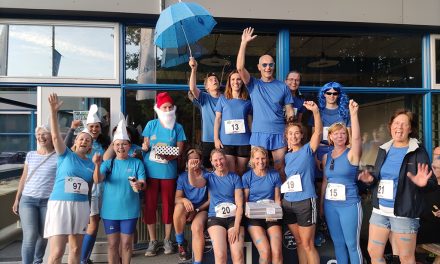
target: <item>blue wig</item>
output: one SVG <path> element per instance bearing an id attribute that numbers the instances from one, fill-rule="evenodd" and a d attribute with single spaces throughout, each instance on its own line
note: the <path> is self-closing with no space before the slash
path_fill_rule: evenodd
<path id="1" fill-rule="evenodd" d="M 343 92 L 342 85 L 337 82 L 329 82 L 324 85 L 320 90 L 319 94 L 318 95 L 318 100 L 319 108 L 321 111 L 325 109 L 326 105 L 326 100 L 324 94 L 329 90 L 333 89 L 339 93 L 337 100 L 339 117 L 340 116 L 343 120 L 348 120 L 348 109 L 349 99 L 347 95 Z"/>

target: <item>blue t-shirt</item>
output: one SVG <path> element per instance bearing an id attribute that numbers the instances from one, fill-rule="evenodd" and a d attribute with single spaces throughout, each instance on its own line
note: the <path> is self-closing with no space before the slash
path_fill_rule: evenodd
<path id="1" fill-rule="evenodd" d="M 102 156 L 104 154 L 105 150 L 100 143 L 95 140 L 94 139 L 92 144 L 92 148 L 91 152 L 86 156 L 90 159 L 92 159 L 95 153 L 99 153 Z"/>
<path id="2" fill-rule="evenodd" d="M 130 155 L 128 156 L 132 156 L 136 151 L 142 151 L 142 147 L 138 145 L 134 144 L 131 144 L 131 146 L 128 153 Z"/>
<path id="3" fill-rule="evenodd" d="M 213 131 L 215 118 L 215 109 L 219 98 L 212 97 L 211 95 L 206 92 L 200 92 L 198 99 L 194 98 L 193 103 L 195 105 L 200 109 L 202 117 L 202 142 L 214 142 L 214 135 Z"/>
<path id="4" fill-rule="evenodd" d="M 102 219 L 113 220 L 124 220 L 138 218 L 140 214 L 140 206 L 139 193 L 134 192 L 128 180 L 128 176 L 133 176 L 140 180 L 145 180 L 146 177 L 144 165 L 139 159 L 128 157 L 127 159 L 121 160 L 116 158 L 114 159 L 113 168 L 111 168 L 111 163 L 112 159 L 107 160 L 102 163 L 100 170 L 101 174 L 105 175 L 103 192 L 102 197 L 102 207 L 100 212 Z"/>
<path id="5" fill-rule="evenodd" d="M 186 171 L 180 174 L 177 180 L 177 185 L 176 190 L 178 190 L 183 191 L 185 198 L 189 199 L 193 204 L 194 208 L 196 208 L 200 207 L 203 203 L 207 201 L 207 187 L 205 186 L 201 188 L 193 187 L 195 186 L 190 185 L 188 177 L 188 172 Z M 204 175 L 207 172 L 203 172 Z"/>
<path id="6" fill-rule="evenodd" d="M 393 180 L 393 199 L 378 198 L 379 200 L 379 204 L 386 207 L 394 208 L 394 205 L 399 177 L 400 169 L 402 165 L 405 156 L 408 150 L 408 147 L 397 148 L 392 145 L 387 154 L 386 158 L 380 171 L 380 180 Z"/>
<path id="7" fill-rule="evenodd" d="M 259 176 L 254 173 L 253 169 L 248 170 L 242 177 L 243 189 L 249 189 L 249 193 L 248 202 L 256 202 L 260 200 L 267 199 L 274 200 L 275 194 L 275 188 L 281 188 L 281 180 L 280 176 L 278 172 L 274 170 L 268 170 L 266 175 L 262 176 Z"/>
<path id="8" fill-rule="evenodd" d="M 66 148 L 65 152 L 58 156 L 56 177 L 54 187 L 50 196 L 48 200 L 69 201 L 88 201 L 88 194 L 71 193 L 65 192 L 66 182 L 67 181 L 66 177 L 77 177 L 82 179 L 87 182 L 90 189 L 93 178 L 94 165 L 92 161 L 88 158 L 84 159 L 81 158 L 71 150 L 68 148 Z"/>
<path id="9" fill-rule="evenodd" d="M 293 175 L 299 174 L 301 179 L 302 191 L 296 192 L 288 192 L 284 194 L 284 199 L 290 202 L 295 202 L 317 197 L 315 189 L 314 180 L 315 180 L 314 169 L 315 163 L 314 158 L 314 154 L 311 148 L 309 143 L 307 143 L 298 150 L 298 151 L 286 153 L 285 158 L 285 171 L 287 179 Z"/>
<path id="10" fill-rule="evenodd" d="M 144 163 L 147 171 L 150 178 L 161 179 L 173 179 L 177 177 L 177 159 L 169 161 L 164 161 L 157 156 L 153 150 L 153 146 L 158 145 L 177 146 L 177 142 L 182 142 L 186 140 L 186 137 L 183 128 L 179 123 L 175 123 L 174 128 L 172 129 L 168 129 L 163 127 L 158 119 L 155 119 L 148 122 L 142 134 L 145 137 L 149 138 L 149 151 L 145 154 L 144 159 Z"/>
<path id="11" fill-rule="evenodd" d="M 340 156 L 334 159 L 331 156 L 331 151 L 327 155 L 326 165 L 324 169 L 328 184 L 329 183 L 333 183 L 345 185 L 345 191 L 346 201 L 334 201 L 325 199 L 325 203 L 337 206 L 345 206 L 355 204 L 359 202 L 360 198 L 358 193 L 357 180 L 357 174 L 358 166 L 352 165 L 349 161 L 347 155 L 350 149 L 348 147 Z M 333 159 L 333 170 L 330 170 L 330 166 L 332 162 Z"/>
<path id="12" fill-rule="evenodd" d="M 275 79 L 270 82 L 263 82 L 262 80 L 251 77 L 247 86 L 253 106 L 253 115 L 252 132 L 279 134 L 284 134 L 285 120 L 283 110 L 284 105 L 293 104 L 293 99 L 290 91 L 286 84 L 280 81 Z"/>
<path id="13" fill-rule="evenodd" d="M 220 128 L 220 139 L 224 145 L 231 145 L 236 146 L 245 145 L 249 145 L 249 141 L 251 132 L 248 123 L 248 116 L 252 114 L 252 105 L 250 100 L 234 99 L 227 99 L 222 95 L 218 101 L 216 108 L 216 112 L 222 113 Z M 225 129 L 226 126 L 238 126 L 235 124 L 224 124 L 231 120 L 243 120 L 244 124 L 245 133 L 226 134 Z"/>
<path id="14" fill-rule="evenodd" d="M 210 195 L 210 203 L 209 207 L 208 216 L 211 217 L 216 215 L 215 211 L 215 207 L 219 204 L 224 202 L 235 203 L 235 189 L 242 189 L 243 187 L 241 179 L 236 173 L 230 172 L 224 176 L 219 176 L 214 173 L 216 172 L 204 173 L 203 176 L 207 182 L 206 181 Z"/>

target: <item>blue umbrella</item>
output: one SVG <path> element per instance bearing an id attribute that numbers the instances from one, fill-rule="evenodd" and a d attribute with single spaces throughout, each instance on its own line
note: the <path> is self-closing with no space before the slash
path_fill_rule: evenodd
<path id="1" fill-rule="evenodd" d="M 189 52 L 188 46 L 183 46 L 185 47 L 175 48 L 167 48 L 162 50 L 161 65 L 161 67 L 166 68 L 172 67 L 189 61 L 190 54 L 189 56 L 188 54 L 188 50 Z M 202 54 L 202 49 L 201 45 L 193 44 L 189 46 L 192 51 L 195 51 L 191 54 L 196 58 L 200 57 Z"/>
<path id="2" fill-rule="evenodd" d="M 156 25 L 154 39 L 154 43 L 161 48 L 178 48 L 188 44 L 190 55 L 191 57 L 192 55 L 191 49 L 189 45 L 196 42 L 203 37 L 209 35 L 216 23 L 216 22 L 208 11 L 198 4 L 187 2 L 180 2 L 175 4 L 174 4 L 162 11 Z"/>

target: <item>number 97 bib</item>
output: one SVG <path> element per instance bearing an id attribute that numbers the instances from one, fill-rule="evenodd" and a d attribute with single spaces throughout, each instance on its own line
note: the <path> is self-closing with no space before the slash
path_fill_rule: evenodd
<path id="1" fill-rule="evenodd" d="M 88 195 L 89 189 L 88 183 L 83 179 L 79 177 L 69 176 L 65 178 L 65 192 L 68 193 L 72 193 L 79 194 Z"/>
<path id="2" fill-rule="evenodd" d="M 236 205 L 232 203 L 224 202 L 225 203 L 221 203 L 216 206 L 215 207 L 216 217 L 223 218 L 234 217 L 236 212 Z"/>

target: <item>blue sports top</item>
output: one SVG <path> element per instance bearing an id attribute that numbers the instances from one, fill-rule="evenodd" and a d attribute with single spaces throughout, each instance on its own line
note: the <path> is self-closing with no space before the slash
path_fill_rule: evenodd
<path id="1" fill-rule="evenodd" d="M 200 92 L 198 99 L 194 98 L 193 103 L 196 106 L 200 109 L 202 117 L 201 121 L 202 123 L 202 142 L 214 142 L 214 135 L 213 130 L 215 118 L 215 111 L 217 103 L 219 98 L 213 97 L 206 92 Z"/>
<path id="2" fill-rule="evenodd" d="M 334 159 L 331 156 L 331 151 L 327 155 L 326 165 L 325 168 L 325 174 L 327 178 L 327 183 L 333 183 L 345 185 L 345 189 L 346 201 L 333 201 L 325 199 L 325 202 L 336 206 L 341 205 L 350 205 L 360 202 L 360 197 L 358 193 L 357 180 L 357 174 L 358 166 L 352 165 L 349 161 L 347 155 L 350 149 L 348 147 L 340 156 Z M 329 169 L 333 161 L 333 170 Z"/>
<path id="3" fill-rule="evenodd" d="M 222 114 L 221 122 L 220 127 L 220 139 L 224 145 L 231 145 L 235 146 L 242 145 L 249 145 L 249 141 L 251 133 L 250 129 L 248 125 L 248 116 L 252 114 L 252 105 L 250 100 L 234 99 L 227 99 L 222 95 L 219 99 L 216 107 L 216 111 Z M 224 124 L 230 120 L 242 120 L 244 123 L 245 133 L 227 134 L 226 135 L 225 128 L 227 125 L 235 126 L 231 124 Z"/>
<path id="4" fill-rule="evenodd" d="M 317 197 L 315 187 L 314 180 L 315 182 L 314 170 L 315 162 L 314 157 L 314 153 L 310 147 L 310 143 L 307 143 L 298 150 L 298 151 L 286 153 L 285 158 L 285 170 L 287 180 L 290 176 L 294 175 L 299 174 L 301 178 L 302 191 L 298 192 L 288 192 L 284 194 L 284 199 L 290 202 L 295 202 Z"/>
<path id="5" fill-rule="evenodd" d="M 254 173 L 253 169 L 249 169 L 242 177 L 243 189 L 249 189 L 249 193 L 248 202 L 255 202 L 266 199 L 274 200 L 275 188 L 281 188 L 281 179 L 279 173 L 275 170 L 268 170 L 266 175 L 262 176 L 259 176 Z"/>
<path id="6" fill-rule="evenodd" d="M 251 77 L 247 86 L 253 106 L 253 115 L 252 132 L 279 134 L 283 134 L 285 126 L 285 119 L 283 111 L 283 107 L 289 104 L 293 104 L 293 99 L 289 89 L 285 83 L 275 79 L 270 82 L 263 82 L 262 80 Z"/>
<path id="7" fill-rule="evenodd" d="M 208 189 L 210 194 L 210 203 L 209 207 L 208 216 L 211 217 L 216 215 L 215 210 L 215 206 L 221 203 L 226 202 L 235 204 L 235 189 L 242 189 L 243 187 L 241 179 L 236 173 L 230 172 L 224 176 L 219 176 L 214 173 L 216 172 L 204 173 L 203 176 L 207 182 Z"/>
<path id="8" fill-rule="evenodd" d="M 203 203 L 207 201 L 207 187 L 205 186 L 201 188 L 193 187 L 195 186 L 190 185 L 188 177 L 188 172 L 186 171 L 180 174 L 177 180 L 177 185 L 176 190 L 184 191 L 183 192 L 185 197 L 193 203 L 194 209 L 200 207 Z M 201 173 L 205 174 L 208 173 L 204 171 Z"/>

